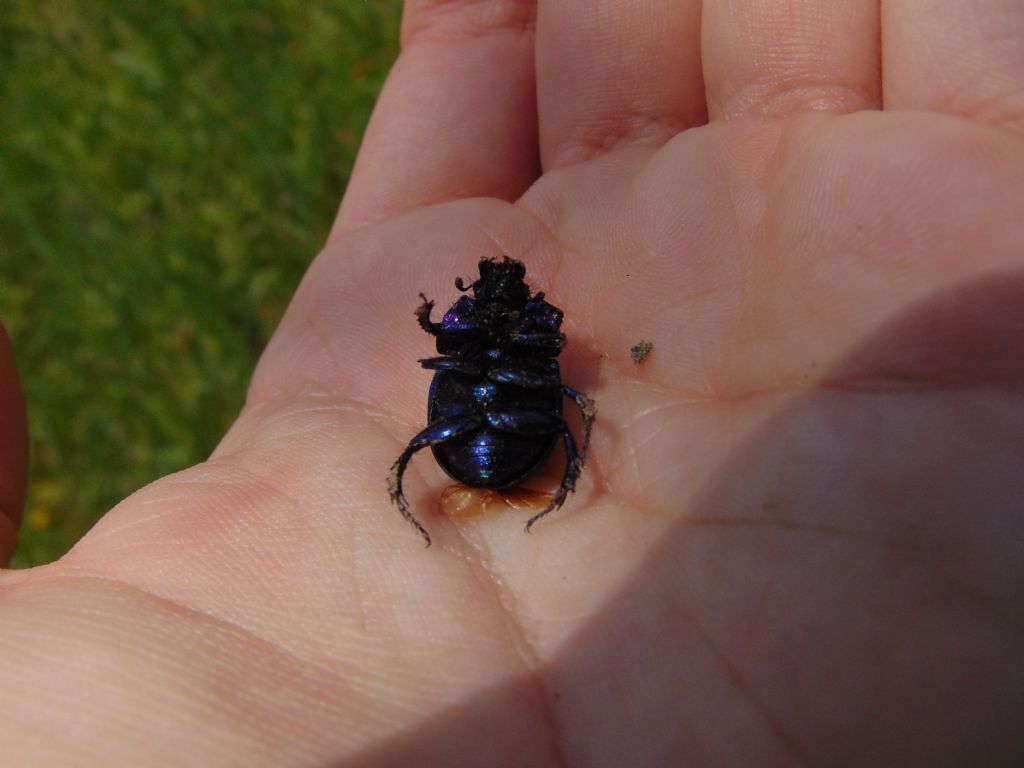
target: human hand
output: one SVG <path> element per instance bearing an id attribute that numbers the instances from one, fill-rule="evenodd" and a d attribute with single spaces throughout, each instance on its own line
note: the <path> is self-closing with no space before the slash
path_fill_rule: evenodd
<path id="1" fill-rule="evenodd" d="M 0 679 L 19 695 L 2 704 L 3 752 L 13 764 L 192 765 L 1009 765 L 1022 758 L 1018 724 L 1024 716 L 1024 518 L 1024 282 L 1023 11 L 1010 0 L 885 3 L 827 1 L 725 1 L 671 3 L 557 2 L 534 4 L 411 2 L 404 51 L 382 96 L 329 244 L 316 260 L 256 371 L 247 407 L 209 462 L 152 484 L 113 510 L 62 562 L 0 578 Z M 405 443 L 423 424 L 428 374 L 414 363 L 434 350 L 411 316 L 421 290 L 444 304 L 453 300 L 452 277 L 471 274 L 478 257 L 506 253 L 526 262 L 530 281 L 566 312 L 565 379 L 596 398 L 599 412 L 588 464 L 570 501 L 524 536 L 520 513 L 447 520 L 434 512 L 445 479 L 427 455 L 414 459 L 405 482 L 411 505 L 435 537 L 430 550 L 387 501 L 385 474 Z M 628 349 L 642 338 L 655 343 L 649 359 L 634 367 Z"/>

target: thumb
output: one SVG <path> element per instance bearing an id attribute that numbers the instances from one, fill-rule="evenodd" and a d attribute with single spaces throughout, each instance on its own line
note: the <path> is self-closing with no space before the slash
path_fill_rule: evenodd
<path id="1" fill-rule="evenodd" d="M 27 425 L 24 400 L 17 371 L 12 347 L 4 329 L 0 325 L 0 566 L 6 565 L 13 553 L 24 502 L 27 474 L 28 454 Z"/>

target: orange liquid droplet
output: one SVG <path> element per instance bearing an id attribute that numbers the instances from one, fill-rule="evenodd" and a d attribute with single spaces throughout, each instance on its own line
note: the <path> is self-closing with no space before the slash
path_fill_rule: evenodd
<path id="1" fill-rule="evenodd" d="M 441 495 L 440 504 L 441 513 L 447 516 L 457 518 L 469 518 L 512 510 L 533 513 L 542 510 L 550 501 L 553 494 L 525 489 L 498 490 L 483 488 L 472 488 L 456 484 L 445 489 Z"/>

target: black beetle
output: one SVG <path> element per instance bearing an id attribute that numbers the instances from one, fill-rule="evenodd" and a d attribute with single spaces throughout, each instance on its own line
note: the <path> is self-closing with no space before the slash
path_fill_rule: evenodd
<path id="1" fill-rule="evenodd" d="M 504 488 L 519 484 L 536 471 L 549 455 L 560 435 L 564 440 L 566 456 L 565 474 L 549 505 L 526 521 L 526 532 L 540 518 L 561 506 L 574 487 L 583 465 L 596 412 L 593 400 L 563 384 L 557 358 L 566 340 L 560 329 L 563 312 L 544 300 L 544 293 L 530 294 L 524 264 L 506 256 L 502 260 L 484 259 L 479 262 L 479 279 L 468 286 L 456 277 L 456 289 L 473 294 L 457 299 L 438 324 L 430 320 L 434 303 L 421 294 L 422 303 L 415 312 L 420 326 L 436 339 L 437 356 L 420 360 L 422 367 L 435 371 L 428 397 L 428 426 L 414 437 L 394 464 L 388 478 L 388 493 L 403 515 L 431 545 L 429 533 L 409 510 L 402 489 L 402 478 L 411 456 L 429 445 L 438 464 L 454 479 L 470 487 Z M 572 398 L 582 411 L 584 438 L 580 451 L 562 414 L 562 395 Z"/>

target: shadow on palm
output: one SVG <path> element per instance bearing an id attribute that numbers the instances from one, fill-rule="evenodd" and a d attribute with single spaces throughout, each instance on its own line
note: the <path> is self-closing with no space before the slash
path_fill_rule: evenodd
<path id="1" fill-rule="evenodd" d="M 1024 437 L 1019 383 L 1024 377 L 1024 356 L 1016 343 L 1024 326 L 1024 270 L 966 283 L 919 303 L 854 349 L 803 393 L 795 395 L 734 452 L 681 520 L 674 521 L 624 584 L 531 678 L 515 679 L 363 754 L 353 763 L 365 766 L 478 764 L 491 749 L 495 761 L 518 765 L 777 764 L 1005 765 L 1024 757 L 1015 727 L 1024 713 L 1018 693 L 1024 685 L 1020 648 L 1024 586 L 1020 547 L 1024 492 L 1019 473 Z M 525 698 L 543 707 L 547 733 L 523 732 L 513 717 Z M 480 744 L 480 733 L 509 736 Z"/>

